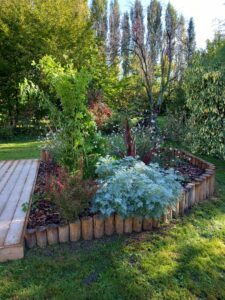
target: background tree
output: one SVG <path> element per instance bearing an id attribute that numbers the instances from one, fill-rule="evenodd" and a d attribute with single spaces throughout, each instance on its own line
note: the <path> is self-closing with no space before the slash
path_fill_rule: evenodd
<path id="1" fill-rule="evenodd" d="M 126 13 L 124 13 L 122 21 L 122 29 L 121 48 L 122 67 L 123 69 L 123 76 L 125 76 L 129 74 L 130 66 L 130 47 L 131 39 L 130 22 L 129 15 L 127 11 Z"/>
<path id="2" fill-rule="evenodd" d="M 139 62 L 140 73 L 142 76 L 144 85 L 147 93 L 151 114 L 158 114 L 160 111 L 164 96 L 165 93 L 171 81 L 173 80 L 175 72 L 173 66 L 175 59 L 175 47 L 177 31 L 177 13 L 173 6 L 169 3 L 166 10 L 165 19 L 165 27 L 162 34 L 161 11 L 162 11 L 161 4 L 157 1 L 152 1 L 148 9 L 148 27 L 147 42 L 143 40 L 144 33 L 143 16 L 143 11 L 140 7 L 141 3 L 137 0 L 131 14 L 132 16 L 132 39 L 134 46 L 133 51 Z M 142 13 L 135 14 L 136 10 Z"/>
<path id="3" fill-rule="evenodd" d="M 161 50 L 162 44 L 162 24 L 161 20 L 162 12 L 162 8 L 160 2 L 156 0 L 152 0 L 150 4 L 147 9 L 147 44 L 149 51 L 150 58 L 152 66 L 153 71 L 154 70 L 154 66 L 156 66 L 158 62 L 159 56 Z"/>
<path id="4" fill-rule="evenodd" d="M 196 46 L 195 35 L 195 29 L 194 22 L 193 18 L 190 18 L 187 31 L 187 60 L 189 64 L 190 64 L 192 57 L 195 51 Z"/>
<path id="5" fill-rule="evenodd" d="M 110 64 L 113 66 L 118 66 L 119 64 L 119 59 L 120 39 L 120 13 L 118 0 L 112 0 L 110 4 L 110 8 L 109 25 L 109 56 Z"/>
<path id="6" fill-rule="evenodd" d="M 107 43 L 108 21 L 108 1 L 106 0 L 93 0 L 91 6 L 91 10 L 93 21 L 93 27 L 96 32 L 96 36 L 100 43 L 101 44 L 103 44 L 103 51 L 102 51 L 105 55 L 106 51 Z"/>
<path id="7" fill-rule="evenodd" d="M 89 25 L 89 14 L 87 0 L 48 0 L 44 1 L 38 0 L 35 1 L 25 0 L 18 1 L 14 0 L 2 0 L 0 14 L 0 90 L 2 122 L 12 126 L 29 124 L 34 126 L 37 118 L 43 118 L 41 114 L 34 114 L 32 118 L 26 114 L 26 111 L 18 96 L 19 92 L 19 83 L 26 77 L 33 77 L 37 75 L 33 70 L 31 64 L 33 60 L 37 61 L 46 54 L 53 54 L 60 61 L 64 61 L 65 57 L 73 58 L 76 67 L 79 68 L 83 65 L 88 64 L 90 57 L 90 51 L 93 47 L 93 35 Z"/>
<path id="8" fill-rule="evenodd" d="M 187 107 L 189 110 L 188 133 L 186 140 L 192 151 L 195 152 L 216 156 L 225 159 L 225 78 L 225 58 L 225 40 L 220 37 L 216 36 L 213 42 L 208 43 L 206 51 L 196 53 L 193 57 L 192 62 L 185 74 L 185 89 L 187 101 Z"/>

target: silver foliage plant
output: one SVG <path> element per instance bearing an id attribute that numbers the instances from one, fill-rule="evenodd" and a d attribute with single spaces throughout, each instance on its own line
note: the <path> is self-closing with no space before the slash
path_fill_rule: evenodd
<path id="1" fill-rule="evenodd" d="M 114 160 L 111 156 L 107 156 L 99 160 L 96 170 L 99 180 L 100 187 L 97 192 L 92 202 L 92 210 L 94 213 L 99 211 L 105 216 L 109 216 L 114 213 L 118 213 L 123 217 L 138 216 L 160 218 L 169 208 L 174 206 L 182 192 L 181 182 L 182 178 L 174 169 L 169 169 L 167 170 L 160 168 L 158 164 L 151 164 L 147 165 L 137 159 L 132 157 L 128 157 L 118 160 Z"/>

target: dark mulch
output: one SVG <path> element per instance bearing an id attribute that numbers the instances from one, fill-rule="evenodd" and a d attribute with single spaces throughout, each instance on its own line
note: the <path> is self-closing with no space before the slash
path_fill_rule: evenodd
<path id="1" fill-rule="evenodd" d="M 57 176 L 58 167 L 55 163 L 51 162 L 45 162 L 41 161 L 39 169 L 33 197 L 32 205 L 28 221 L 28 228 L 34 228 L 37 226 L 45 226 L 49 224 L 60 224 L 61 220 L 60 215 L 56 206 L 53 202 L 48 200 L 46 193 L 47 191 L 46 184 L 50 176 Z"/>
<path id="2" fill-rule="evenodd" d="M 34 192 L 32 207 L 30 213 L 28 221 L 28 228 L 34 228 L 38 226 L 46 226 L 49 224 L 59 224 L 65 221 L 60 217 L 60 214 L 55 204 L 51 201 L 47 199 L 47 191 L 46 184 L 50 176 L 58 176 L 59 167 L 55 163 L 51 162 L 41 162 L 40 165 Z M 171 161 L 171 164 L 167 162 L 166 167 L 173 167 L 183 175 L 184 179 L 182 183 L 183 186 L 192 181 L 204 173 L 204 170 L 198 167 L 197 167 L 186 161 L 181 161 L 174 165 Z"/>

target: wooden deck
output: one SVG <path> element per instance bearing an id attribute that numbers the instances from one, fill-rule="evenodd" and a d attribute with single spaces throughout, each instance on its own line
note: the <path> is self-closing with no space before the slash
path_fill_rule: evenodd
<path id="1" fill-rule="evenodd" d="M 23 258 L 24 254 L 24 230 L 26 226 L 29 210 L 24 211 L 23 208 L 24 204 L 29 209 L 31 197 L 35 183 L 39 165 L 39 161 L 30 159 L 31 160 L 0 161 L 0 262 Z"/>

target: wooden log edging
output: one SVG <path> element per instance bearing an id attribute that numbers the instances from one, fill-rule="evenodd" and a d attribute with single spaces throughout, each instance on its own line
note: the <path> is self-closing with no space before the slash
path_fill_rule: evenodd
<path id="1" fill-rule="evenodd" d="M 170 154 L 174 156 L 178 155 L 189 161 L 194 165 L 204 169 L 204 173 L 193 181 L 185 186 L 181 197 L 173 208 L 168 208 L 168 212 L 159 220 L 155 219 L 137 217 L 124 219 L 116 214 L 106 218 L 98 214 L 90 217 L 84 217 L 72 223 L 61 225 L 50 224 L 46 227 L 42 226 L 35 229 L 27 229 L 25 233 L 25 240 L 27 248 L 32 248 L 36 246 L 43 248 L 49 245 L 54 245 L 59 243 L 72 242 L 76 242 L 82 239 L 87 240 L 99 239 L 105 236 L 110 236 L 114 234 L 130 234 L 133 232 L 138 233 L 144 231 L 150 231 L 159 228 L 161 224 L 167 224 L 171 222 L 171 220 L 184 216 L 187 211 L 197 204 L 211 198 L 214 194 L 215 190 L 215 166 L 185 151 L 173 149 Z M 49 157 L 46 150 L 42 152 L 45 161 L 49 160 Z"/>

